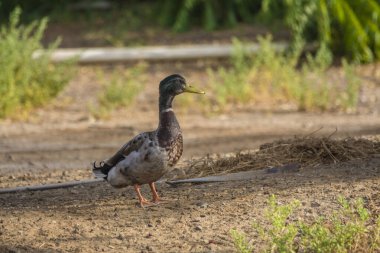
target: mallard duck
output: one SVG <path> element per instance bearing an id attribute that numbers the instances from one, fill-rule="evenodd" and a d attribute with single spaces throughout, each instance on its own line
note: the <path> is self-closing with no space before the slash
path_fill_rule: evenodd
<path id="1" fill-rule="evenodd" d="M 94 161 L 93 168 L 93 172 L 96 177 L 106 179 L 111 186 L 118 188 L 129 186 L 133 186 L 137 194 L 141 207 L 157 204 L 161 201 L 155 187 L 155 182 L 161 178 L 166 173 L 171 170 L 181 157 L 183 150 L 183 139 L 181 130 L 172 107 L 172 103 L 175 96 L 185 92 L 202 94 L 206 93 L 191 86 L 187 85 L 185 80 L 181 75 L 173 74 L 162 80 L 159 85 L 159 124 L 156 130 L 139 134 L 121 147 L 113 156 L 106 160 L 101 162 L 98 167 Z M 149 184 L 153 198 L 151 202 L 144 198 L 140 191 L 141 184 Z"/>

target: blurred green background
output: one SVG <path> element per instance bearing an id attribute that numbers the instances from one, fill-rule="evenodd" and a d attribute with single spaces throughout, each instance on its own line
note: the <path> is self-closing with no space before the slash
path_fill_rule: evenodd
<path id="1" fill-rule="evenodd" d="M 48 16 L 51 22 L 85 22 L 92 23 L 109 25 L 116 29 L 115 33 L 122 33 L 127 30 L 138 30 L 147 26 L 158 29 L 165 28 L 175 32 L 184 32 L 197 27 L 208 31 L 212 31 L 235 27 L 240 24 L 265 24 L 269 30 L 276 31 L 286 28 L 291 32 L 293 41 L 305 40 L 309 42 L 318 42 L 318 44 L 327 44 L 336 55 L 345 56 L 357 61 L 368 62 L 380 57 L 380 0 L 236 0 L 232 1 L 224 0 L 191 0 L 125 1 L 116 0 L 100 1 L 89 1 L 59 0 L 55 1 L 33 0 L 14 0 L 12 1 L 3 1 L 0 8 L 1 22 L 6 23 L 11 12 L 18 5 L 23 10 L 21 18 L 22 22 L 28 22 Z"/>

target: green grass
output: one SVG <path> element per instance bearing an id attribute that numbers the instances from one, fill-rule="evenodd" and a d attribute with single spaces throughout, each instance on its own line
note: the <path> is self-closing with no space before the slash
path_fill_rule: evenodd
<path id="1" fill-rule="evenodd" d="M 27 116 L 29 110 L 34 107 L 43 105 L 57 95 L 69 81 L 73 72 L 73 61 L 53 65 L 50 61 L 50 52 L 58 45 L 58 41 L 50 46 L 49 52 L 42 54 L 39 58 L 32 57 L 35 50 L 43 49 L 40 41 L 47 24 L 47 19 L 33 22 L 28 25 L 19 25 L 19 18 L 22 10 L 16 8 L 11 14 L 7 25 L 1 26 L 0 34 L 0 118 L 11 117 L 22 117 Z"/>
<path id="2" fill-rule="evenodd" d="M 137 95 L 144 89 L 144 85 L 146 82 L 146 76 L 144 73 L 146 69 L 146 64 L 137 64 L 137 65 L 128 69 L 122 68 L 117 68 L 107 75 L 103 72 L 99 72 L 98 75 L 102 89 L 98 96 L 98 106 L 90 105 L 90 111 L 93 116 L 97 118 L 105 118 L 109 116 L 111 112 L 117 109 L 130 106 L 134 102 Z"/>
<path id="3" fill-rule="evenodd" d="M 358 102 L 358 96 L 360 88 L 360 82 L 359 78 L 355 75 L 353 65 L 348 64 L 346 61 L 343 61 L 343 67 L 346 79 L 347 87 L 345 91 L 342 95 L 340 102 L 342 103 L 344 107 L 349 108 L 354 108 L 357 106 Z"/>
<path id="4" fill-rule="evenodd" d="M 287 104 L 301 111 L 356 111 L 360 87 L 360 80 L 355 76 L 354 67 L 343 60 L 344 76 L 341 84 L 334 82 L 328 72 L 332 62 L 332 55 L 326 46 L 321 46 L 315 55 L 308 54 L 305 60 L 300 58 L 303 47 L 302 43 L 289 52 L 276 52 L 270 37 L 258 39 L 261 47 L 258 53 L 251 56 L 245 53 L 243 43 L 234 39 L 235 51 L 229 68 L 221 67 L 216 70 L 209 70 L 209 85 L 206 89 L 211 96 L 209 100 L 208 110 L 225 111 L 232 105 L 239 106 L 247 106 L 263 105 L 275 110 L 279 105 Z"/>
<path id="5" fill-rule="evenodd" d="M 269 200 L 269 206 L 265 213 L 266 223 L 261 223 L 255 222 L 253 225 L 254 232 L 252 234 L 245 234 L 234 229 L 230 231 L 237 251 L 242 253 L 253 252 L 334 252 L 338 253 L 343 252 L 378 252 L 380 249 L 380 217 L 370 213 L 364 206 L 364 202 L 361 198 L 356 200 L 351 203 L 342 197 L 338 198 L 340 206 L 339 210 L 328 216 L 320 216 L 308 222 L 302 221 L 302 219 L 295 217 L 294 212 L 300 205 L 300 201 L 293 201 L 292 203 L 283 205 L 278 204 L 276 199 L 273 195 Z"/>

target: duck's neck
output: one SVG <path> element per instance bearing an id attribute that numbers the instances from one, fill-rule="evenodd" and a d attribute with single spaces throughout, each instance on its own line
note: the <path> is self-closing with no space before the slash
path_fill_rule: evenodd
<path id="1" fill-rule="evenodd" d="M 174 97 L 173 95 L 161 95 L 160 93 L 159 100 L 159 110 L 160 112 L 164 110 L 170 109 L 172 108 L 172 104 Z"/>
<path id="2" fill-rule="evenodd" d="M 160 95 L 159 100 L 159 123 L 157 131 L 157 135 L 160 147 L 165 147 L 170 145 L 171 141 L 181 133 L 180 127 L 172 108 L 172 102 L 175 96 L 169 95 Z"/>

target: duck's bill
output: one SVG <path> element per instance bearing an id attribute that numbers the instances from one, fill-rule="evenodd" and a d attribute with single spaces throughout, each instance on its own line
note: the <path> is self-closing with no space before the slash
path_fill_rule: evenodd
<path id="1" fill-rule="evenodd" d="M 201 94 L 205 94 L 205 92 L 194 87 L 190 86 L 186 86 L 184 90 L 184 92 L 192 93 Z"/>

